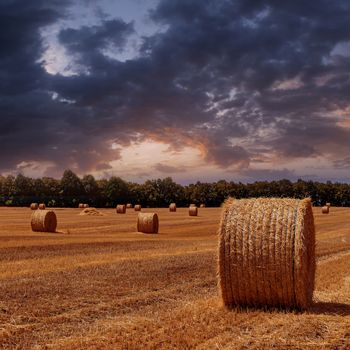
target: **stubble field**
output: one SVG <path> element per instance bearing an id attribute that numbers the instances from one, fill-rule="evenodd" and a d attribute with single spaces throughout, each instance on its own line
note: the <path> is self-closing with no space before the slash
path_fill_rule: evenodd
<path id="1" fill-rule="evenodd" d="M 223 308 L 217 289 L 217 231 L 220 215 L 220 208 L 200 208 L 198 217 L 188 217 L 188 209 L 180 209 L 175 213 L 169 213 L 167 209 L 145 210 L 158 212 L 161 232 L 157 235 L 135 233 L 137 213 L 129 208 L 126 214 L 117 215 L 113 209 L 102 209 L 103 217 L 79 216 L 80 209 L 56 209 L 59 233 L 33 233 L 30 228 L 31 211 L 27 208 L 0 208 L 0 348 L 5 349 L 274 349 L 350 349 L 350 208 L 331 208 L 330 215 L 322 215 L 319 208 L 314 208 L 317 244 L 317 268 L 315 302 L 311 310 L 305 313 L 255 310 L 229 311 Z"/>

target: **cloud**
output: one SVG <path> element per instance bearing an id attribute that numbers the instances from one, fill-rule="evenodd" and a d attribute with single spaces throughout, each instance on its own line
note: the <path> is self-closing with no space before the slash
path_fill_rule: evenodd
<path id="1" fill-rule="evenodd" d="M 100 25 L 84 26 L 78 29 L 67 28 L 60 31 L 58 37 L 60 44 L 64 45 L 65 48 L 79 67 L 84 66 L 86 71 L 82 73 L 89 72 L 89 66 L 93 66 L 96 68 L 99 64 L 103 65 L 107 63 L 109 55 L 110 56 L 116 55 L 122 51 L 127 42 L 127 38 L 134 33 L 133 23 L 127 23 L 120 19 L 114 19 L 110 20 L 104 20 Z"/>
<path id="2" fill-rule="evenodd" d="M 36 90 L 42 88 L 46 78 L 45 73 L 38 61 L 41 57 L 43 50 L 39 29 L 52 23 L 60 16 L 65 17 L 65 6 L 67 6 L 67 1 L 52 1 L 49 5 L 46 1 L 40 0 L 33 2 L 15 0 L 1 2 L 0 7 L 0 70 L 1 74 L 0 85 L 0 92 L 1 96 L 12 96 L 23 93 L 31 92 Z"/>
<path id="3" fill-rule="evenodd" d="M 53 1 L 49 3 L 42 1 L 29 2 L 17 0 L 0 4 L 0 88 L 0 140 L 2 144 L 0 172 L 14 169 L 23 162 L 30 164 L 50 162 L 52 175 L 69 167 L 80 173 L 94 171 L 111 171 L 109 163 L 121 158 L 120 151 L 134 142 L 141 142 L 149 139 L 169 145 L 169 151 L 181 151 L 185 146 L 200 150 L 203 164 L 210 164 L 215 168 L 248 173 L 259 161 L 267 169 L 263 176 L 269 176 L 269 167 L 295 159 L 330 159 L 337 164 L 346 158 L 350 144 L 350 129 L 338 122 L 345 119 L 350 97 L 349 54 L 346 43 L 350 42 L 350 4 L 343 1 L 320 1 L 316 4 L 299 1 L 211 1 L 160 0 L 158 6 L 151 11 L 150 20 L 164 29 L 143 37 L 139 55 L 121 62 L 117 55 L 134 32 L 133 23 L 118 17 L 117 13 L 101 19 L 98 23 L 69 27 L 59 27 L 57 37 L 76 70 L 76 75 L 49 74 L 43 67 L 42 59 L 45 49 L 40 32 L 47 26 L 57 24 L 71 14 L 71 2 Z M 165 173 L 171 170 L 160 162 L 154 169 Z M 291 178 L 294 172 L 288 168 L 284 174 Z"/>
<path id="4" fill-rule="evenodd" d="M 338 159 L 333 162 L 333 166 L 338 169 L 350 169 L 350 158 L 349 156 L 342 159 Z"/>
<path id="5" fill-rule="evenodd" d="M 296 181 L 298 178 L 294 171 L 292 171 L 286 168 L 282 168 L 284 169 L 246 169 L 240 172 L 240 175 L 244 177 L 245 178 L 247 182 L 260 181 L 271 181 L 283 179 L 288 179 Z"/>
<path id="6" fill-rule="evenodd" d="M 78 29 L 67 28 L 60 31 L 59 35 L 59 39 L 71 53 L 81 53 L 85 54 L 89 52 L 108 48 L 110 44 L 121 48 L 125 43 L 126 37 L 132 33 L 133 33 L 133 27 L 131 23 L 125 23 L 124 21 L 115 19 L 113 20 L 105 20 L 100 25 L 90 26 L 92 27 L 84 26 Z"/>
<path id="7" fill-rule="evenodd" d="M 166 174 L 181 173 L 186 172 L 186 168 L 184 167 L 178 167 L 165 164 L 161 163 L 157 163 L 154 167 L 155 170 Z"/>

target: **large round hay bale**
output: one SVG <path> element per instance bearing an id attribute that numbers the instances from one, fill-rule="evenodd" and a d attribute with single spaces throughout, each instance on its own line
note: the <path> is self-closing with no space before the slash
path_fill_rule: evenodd
<path id="1" fill-rule="evenodd" d="M 45 210 L 46 208 L 45 204 L 43 203 L 39 204 L 39 207 L 38 208 L 42 210 Z"/>
<path id="2" fill-rule="evenodd" d="M 169 206 L 169 211 L 172 212 L 176 212 L 177 207 L 176 209 L 176 203 L 171 203 Z"/>
<path id="3" fill-rule="evenodd" d="M 89 208 L 89 204 L 85 203 L 84 205 L 83 203 L 83 208 Z"/>
<path id="4" fill-rule="evenodd" d="M 83 209 L 84 208 L 84 204 L 83 203 L 79 203 L 78 208 Z"/>
<path id="5" fill-rule="evenodd" d="M 38 203 L 31 203 L 30 208 L 32 210 L 37 210 L 39 206 Z"/>
<path id="6" fill-rule="evenodd" d="M 134 207 L 134 210 L 137 211 L 141 211 L 141 205 L 140 204 L 136 204 Z"/>
<path id="7" fill-rule="evenodd" d="M 198 208 L 195 206 L 190 206 L 189 209 L 189 216 L 197 216 L 198 214 Z"/>
<path id="8" fill-rule="evenodd" d="M 201 205 L 200 203 L 200 208 L 205 208 L 206 206 L 203 202 Z"/>
<path id="9" fill-rule="evenodd" d="M 158 219 L 158 215 L 155 213 L 141 213 L 141 211 L 138 215 L 137 226 L 137 230 L 138 232 L 149 233 L 158 233 L 159 223 Z"/>
<path id="10" fill-rule="evenodd" d="M 55 232 L 56 230 L 57 224 L 57 220 L 55 212 L 51 210 L 37 210 L 32 213 L 31 222 L 31 227 L 33 231 L 44 232 Z"/>
<path id="11" fill-rule="evenodd" d="M 322 214 L 329 214 L 329 206 L 323 206 L 322 209 Z"/>
<path id="12" fill-rule="evenodd" d="M 130 203 L 129 202 L 126 206 L 127 209 L 133 208 L 133 205 Z"/>
<path id="13" fill-rule="evenodd" d="M 116 212 L 119 214 L 125 214 L 126 212 L 126 205 L 122 204 L 120 204 L 116 206 Z"/>
<path id="14" fill-rule="evenodd" d="M 283 198 L 260 198 L 256 199 L 227 200 L 223 207 L 221 221 L 219 229 L 219 283 L 224 304 L 228 307 L 241 306 L 264 307 L 276 307 L 306 309 L 311 305 L 314 287 L 315 271 L 315 230 L 311 202 L 310 198 L 302 200 Z"/>

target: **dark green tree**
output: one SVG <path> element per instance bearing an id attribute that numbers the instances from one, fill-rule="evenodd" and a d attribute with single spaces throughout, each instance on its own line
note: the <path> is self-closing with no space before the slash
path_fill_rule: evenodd
<path id="1" fill-rule="evenodd" d="M 84 190 L 87 196 L 92 197 L 97 197 L 99 194 L 99 190 L 98 185 L 95 179 L 92 175 L 85 175 L 82 179 L 82 184 L 84 188 Z"/>
<path id="2" fill-rule="evenodd" d="M 174 182 L 171 177 L 168 177 L 163 179 L 149 180 L 146 181 L 143 187 L 143 190 L 145 195 L 145 199 L 150 206 L 155 207 L 162 207 L 167 206 L 171 203 L 174 202 L 178 204 L 183 204 L 185 200 L 185 194 L 184 190 L 182 186 Z"/>
<path id="3" fill-rule="evenodd" d="M 73 171 L 69 170 L 65 170 L 61 179 L 60 184 L 62 193 L 64 196 L 73 197 L 79 197 L 84 195 L 85 193 L 83 185 L 80 179 L 79 178 Z"/>
<path id="4" fill-rule="evenodd" d="M 18 174 L 15 179 L 14 182 L 14 194 L 17 196 L 28 196 L 33 194 L 33 184 L 31 179 L 21 174 Z"/>
<path id="5" fill-rule="evenodd" d="M 119 177 L 111 177 L 108 182 L 105 190 L 107 199 L 109 204 L 113 206 L 114 206 L 118 203 L 125 203 L 127 200 L 129 196 L 128 186 L 126 182 Z"/>
<path id="6" fill-rule="evenodd" d="M 49 177 L 43 177 L 42 180 L 43 185 L 44 189 L 44 193 L 46 197 L 58 197 L 60 193 L 60 181 L 56 179 Z"/>
<path id="7" fill-rule="evenodd" d="M 6 197 L 10 197 L 14 196 L 15 192 L 15 178 L 13 175 L 9 175 L 7 176 L 6 176 L 3 182 L 2 189 L 3 192 Z"/>

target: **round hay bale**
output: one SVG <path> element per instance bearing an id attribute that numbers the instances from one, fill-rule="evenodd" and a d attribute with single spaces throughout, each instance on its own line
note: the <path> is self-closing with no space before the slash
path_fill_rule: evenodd
<path id="1" fill-rule="evenodd" d="M 140 213 L 138 214 L 137 225 L 137 230 L 138 232 L 149 233 L 158 233 L 159 224 L 158 215 L 155 213 Z"/>
<path id="2" fill-rule="evenodd" d="M 39 204 L 39 207 L 38 208 L 42 210 L 45 210 L 46 208 L 45 204 L 43 203 Z"/>
<path id="3" fill-rule="evenodd" d="M 83 203 L 83 208 L 89 208 L 89 204 L 85 203 L 84 205 Z"/>
<path id="4" fill-rule="evenodd" d="M 56 230 L 57 224 L 57 220 L 55 212 L 51 210 L 37 210 L 32 213 L 31 221 L 31 225 L 32 231 L 41 232 L 55 232 Z"/>
<path id="5" fill-rule="evenodd" d="M 196 207 L 196 204 L 193 204 L 193 203 L 188 206 L 192 207 Z"/>
<path id="6" fill-rule="evenodd" d="M 331 203 L 327 202 L 329 203 L 326 203 L 326 206 L 329 207 L 331 206 Z"/>
<path id="7" fill-rule="evenodd" d="M 315 273 L 315 230 L 311 202 L 310 198 L 302 200 L 283 198 L 259 198 L 255 199 L 228 200 L 223 207 L 219 233 L 219 283 L 224 305 L 229 308 L 236 306 L 267 307 L 274 307 L 306 309 L 311 305 L 314 287 Z"/>
<path id="8" fill-rule="evenodd" d="M 134 206 L 134 210 L 137 211 L 141 211 L 141 205 L 137 204 Z"/>
<path id="9" fill-rule="evenodd" d="M 207 206 L 204 204 L 200 204 L 200 208 L 205 208 Z"/>
<path id="10" fill-rule="evenodd" d="M 190 206 L 189 209 L 189 216 L 197 216 L 198 214 L 198 208 L 195 206 Z"/>
<path id="11" fill-rule="evenodd" d="M 129 202 L 126 206 L 127 209 L 133 208 L 133 205 L 130 203 Z"/>
<path id="12" fill-rule="evenodd" d="M 126 212 L 126 205 L 122 204 L 120 204 L 116 206 L 116 210 L 117 214 L 125 214 Z"/>
<path id="13" fill-rule="evenodd" d="M 329 206 L 323 206 L 322 209 L 322 214 L 329 214 Z"/>
<path id="14" fill-rule="evenodd" d="M 176 212 L 177 207 L 176 209 L 176 203 L 171 203 L 169 206 L 169 211 L 172 212 Z"/>
<path id="15" fill-rule="evenodd" d="M 79 203 L 78 208 L 82 209 L 83 207 L 84 209 L 84 204 L 83 203 Z"/>
<path id="16" fill-rule="evenodd" d="M 30 208 L 32 210 L 37 210 L 39 206 L 38 203 L 31 203 Z"/>

